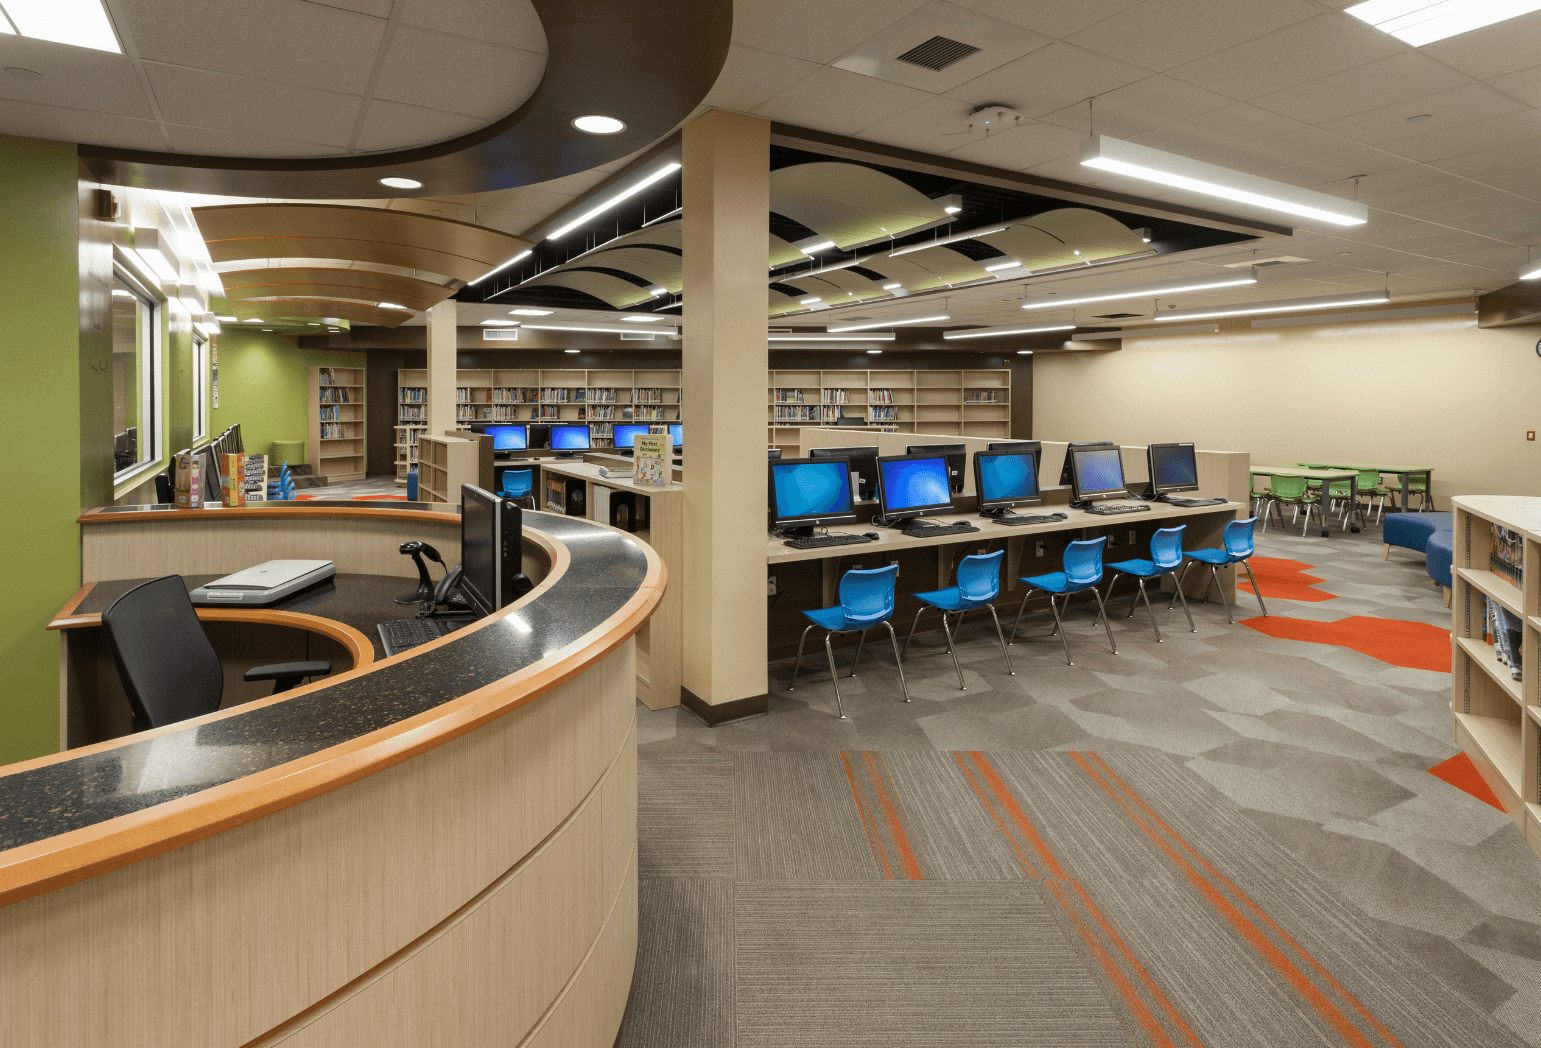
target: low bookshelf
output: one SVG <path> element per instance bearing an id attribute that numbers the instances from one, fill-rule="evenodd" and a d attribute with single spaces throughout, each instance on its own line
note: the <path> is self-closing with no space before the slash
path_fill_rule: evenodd
<path id="1" fill-rule="evenodd" d="M 366 404 L 365 369 L 361 367 L 317 367 L 308 368 L 307 450 L 309 463 L 314 473 L 331 481 L 357 480 L 366 477 Z"/>

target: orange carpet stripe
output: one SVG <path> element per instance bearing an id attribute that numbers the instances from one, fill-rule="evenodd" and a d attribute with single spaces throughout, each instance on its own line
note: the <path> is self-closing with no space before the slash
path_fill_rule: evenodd
<path id="1" fill-rule="evenodd" d="M 1225 917 L 1248 944 L 1262 957 L 1354 1048 L 1372 1048 L 1371 1042 L 1359 1028 L 1272 941 L 1182 855 L 1131 808 L 1126 799 L 1080 753 L 1071 753 L 1072 757 L 1095 782 L 1121 807 L 1135 824 L 1160 848 L 1218 913 Z"/>
<path id="2" fill-rule="evenodd" d="M 1500 811 L 1505 811 L 1501 801 L 1483 778 L 1469 756 L 1463 752 L 1430 768 L 1429 773 L 1440 779 Z"/>
<path id="3" fill-rule="evenodd" d="M 902 822 L 876 765 L 871 750 L 864 753 L 878 800 L 888 824 L 894 845 L 898 852 L 900 864 L 907 879 L 914 880 L 924 879 L 918 862 L 908 841 Z"/>
<path id="4" fill-rule="evenodd" d="M 869 841 L 869 846 L 880 865 L 887 879 L 894 879 L 887 860 L 886 854 L 876 833 L 875 827 L 870 824 L 847 754 L 842 750 L 841 756 L 856 805 Z"/>
<path id="5" fill-rule="evenodd" d="M 1090 757 L 1098 764 L 1107 777 L 1117 784 L 1134 802 L 1182 848 L 1187 852 L 1262 920 L 1326 981 L 1331 988 L 1349 1002 L 1360 1015 L 1391 1045 L 1400 1046 L 1400 1042 L 1375 1018 L 1371 1012 L 1337 981 L 1333 975 L 1234 883 L 1217 869 L 1184 839 L 1096 754 L 1092 753 Z"/>
<path id="6" fill-rule="evenodd" d="M 985 780 L 1012 821 L 1038 854 L 1040 859 L 1054 877 L 1068 879 L 1068 875 L 1059 864 L 1058 860 L 988 761 L 983 753 L 976 751 L 968 751 L 980 771 L 981 777 Z"/>
<path id="7" fill-rule="evenodd" d="M 954 751 L 953 755 L 967 780 L 978 796 L 983 806 L 1000 828 L 1003 835 L 1016 853 L 1019 864 L 1027 878 L 1037 880 L 1039 877 L 1031 862 L 1004 821 L 991 803 L 986 793 L 969 769 L 961 753 Z"/>

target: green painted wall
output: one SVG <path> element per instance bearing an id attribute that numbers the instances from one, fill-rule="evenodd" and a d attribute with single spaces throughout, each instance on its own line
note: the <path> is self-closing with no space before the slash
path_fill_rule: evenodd
<path id="1" fill-rule="evenodd" d="M 290 339 L 274 334 L 234 329 L 233 325 L 217 337 L 220 408 L 213 410 L 211 435 L 216 435 L 231 424 L 241 423 L 244 446 L 251 453 L 268 453 L 271 442 L 280 440 L 306 441 L 307 435 L 308 369 L 313 366 L 364 367 L 365 353 L 301 348 Z"/>
<path id="2" fill-rule="evenodd" d="M 0 663 L 5 669 L 5 683 L 0 692 L 0 764 L 55 752 L 58 740 L 59 640 L 44 625 L 79 586 L 79 529 L 75 522 L 81 508 L 81 415 L 80 264 L 77 204 L 78 170 L 74 145 L 0 136 L 0 289 L 0 316 L 10 388 L 8 429 L 26 448 L 18 464 L 29 479 L 25 493 L 9 501 L 7 531 L 16 555 L 6 600 L 0 604 Z"/>

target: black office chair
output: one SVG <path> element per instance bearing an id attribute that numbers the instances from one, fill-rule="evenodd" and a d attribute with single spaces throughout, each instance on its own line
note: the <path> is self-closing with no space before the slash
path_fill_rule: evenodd
<path id="1" fill-rule="evenodd" d="M 157 503 L 165 505 L 172 504 L 174 500 L 173 480 L 167 471 L 162 471 L 154 475 Z"/>
<path id="2" fill-rule="evenodd" d="M 133 712 L 133 731 L 142 731 L 216 711 L 221 704 L 224 670 L 198 619 L 183 579 L 175 574 L 144 583 L 119 597 L 101 614 L 109 645 Z M 245 681 L 275 680 L 274 694 L 292 689 L 307 677 L 331 673 L 330 661 L 314 661 L 259 666 L 245 672 Z"/>

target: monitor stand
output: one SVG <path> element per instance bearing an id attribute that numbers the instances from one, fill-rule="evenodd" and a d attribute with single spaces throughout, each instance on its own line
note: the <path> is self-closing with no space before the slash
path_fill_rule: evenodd
<path id="1" fill-rule="evenodd" d="M 777 534 L 787 538 L 812 537 L 815 533 L 815 526 L 810 525 L 806 526 L 797 526 L 778 529 Z"/>
<path id="2" fill-rule="evenodd" d="M 558 450 L 554 452 L 554 457 L 561 459 L 572 459 L 580 457 L 578 452 L 566 450 Z"/>
<path id="3" fill-rule="evenodd" d="M 922 517 L 912 517 L 904 520 L 898 527 L 902 534 L 913 536 L 923 536 L 933 525 L 928 524 Z"/>

